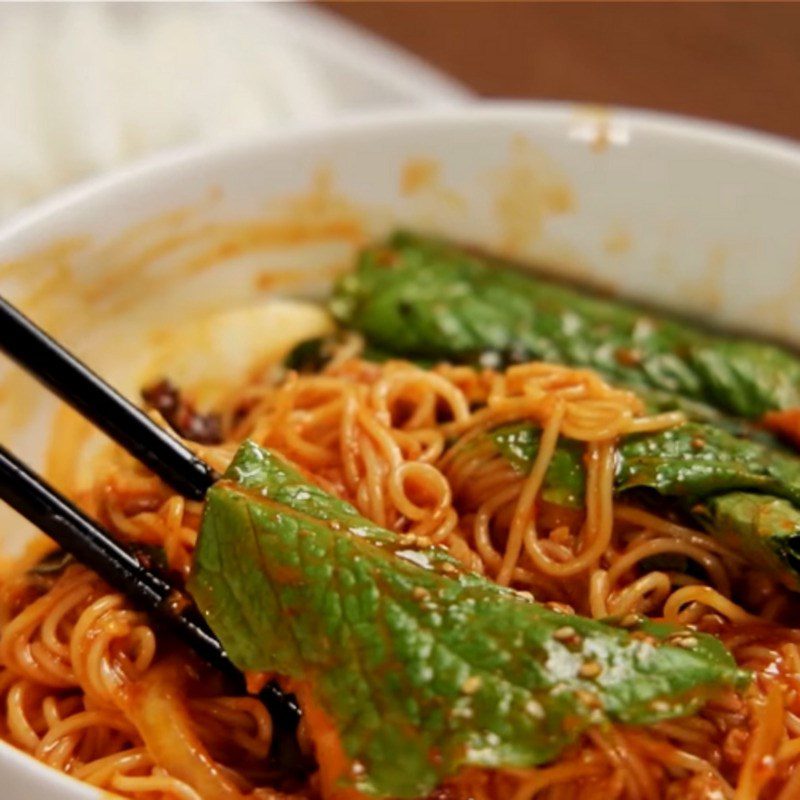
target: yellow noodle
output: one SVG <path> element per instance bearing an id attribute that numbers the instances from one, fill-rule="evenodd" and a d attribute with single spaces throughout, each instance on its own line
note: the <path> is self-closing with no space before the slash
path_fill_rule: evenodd
<path id="1" fill-rule="evenodd" d="M 229 391 L 220 410 L 226 440 L 218 446 L 189 444 L 216 468 L 223 469 L 242 439 L 249 437 L 295 461 L 308 477 L 353 504 L 366 516 L 407 536 L 411 546 L 443 545 L 469 568 L 559 608 L 596 617 L 642 615 L 684 623 L 715 632 L 756 679 L 745 695 L 731 692 L 708 703 L 697 716 L 644 728 L 615 728 L 591 732 L 552 763 L 532 769 L 465 770 L 442 789 L 449 800 L 654 800 L 670 790 L 670 798 L 720 797 L 726 800 L 795 800 L 800 783 L 800 633 L 775 623 L 792 611 L 789 596 L 714 537 L 613 498 L 614 463 L 620 435 L 662 430 L 683 422 L 680 413 L 648 415 L 636 394 L 609 386 L 594 372 L 541 363 L 521 364 L 502 372 L 441 365 L 429 371 L 401 361 L 371 364 L 357 358 L 361 342 L 352 336 L 321 374 L 301 375 L 290 372 L 275 384 L 269 378 Z M 254 698 L 229 696 L 218 676 L 193 660 L 87 569 L 73 564 L 55 576 L 19 575 L 0 585 L 0 735 L 19 748 L 104 790 L 143 800 L 273 799 L 280 795 L 263 784 L 263 763 L 272 739 L 272 723 L 264 707 Z M 162 546 L 171 569 L 187 574 L 203 506 L 179 497 L 127 457 L 114 451 L 94 488 L 79 501 L 124 541 Z M 585 508 L 562 508 L 549 503 L 545 475 L 561 438 L 577 440 L 585 450 Z M 531 470 L 522 471 L 500 453 L 487 433 L 502 424 L 523 422 L 542 429 Z M 155 713 L 156 727 L 132 698 L 158 699 L 166 692 L 170 712 Z M 673 556 L 689 560 L 703 569 L 699 577 L 653 563 Z M 162 683 L 169 658 L 184 664 L 186 673 Z M 181 758 L 153 742 L 182 740 Z M 317 798 L 318 788 L 313 779 L 298 797 Z"/>

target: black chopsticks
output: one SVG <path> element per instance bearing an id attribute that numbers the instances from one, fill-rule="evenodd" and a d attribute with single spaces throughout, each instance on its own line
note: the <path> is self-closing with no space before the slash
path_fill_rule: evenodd
<path id="1" fill-rule="evenodd" d="M 0 497 L 23 516 L 45 533 L 61 547 L 140 607 L 146 609 L 168 623 L 208 662 L 226 672 L 234 670 L 220 643 L 207 628 L 189 599 L 166 579 L 143 566 L 135 555 L 115 540 L 101 527 L 0 444 Z"/>
<path id="2" fill-rule="evenodd" d="M 229 660 L 220 642 L 206 625 L 190 598 L 166 578 L 142 565 L 134 554 L 115 540 L 101 527 L 0 444 L 0 497 L 80 562 L 94 571 L 111 586 L 124 593 L 131 602 L 164 624 L 205 661 L 241 683 L 241 673 Z M 294 700 L 283 693 L 273 682 L 261 691 L 261 697 L 275 719 L 287 725 L 297 720 L 298 710 Z"/>
<path id="3" fill-rule="evenodd" d="M 83 564 L 89 567 L 114 588 L 124 593 L 133 603 L 165 624 L 207 662 L 241 681 L 242 675 L 228 658 L 220 642 L 208 628 L 189 597 L 164 576 L 144 566 L 135 555 L 0 444 L 0 497 Z M 183 495 L 199 501 L 218 477 L 214 470 L 44 332 L 4 298 L 0 297 L 0 349 Z M 287 727 L 296 722 L 299 712 L 296 703 L 271 682 L 259 694 L 276 722 Z"/>
<path id="4" fill-rule="evenodd" d="M 0 297 L 0 349 L 144 464 L 178 492 L 191 499 L 202 499 L 206 491 L 217 478 L 213 470 L 173 436 L 159 426 L 139 408 L 130 402 L 43 331 L 4 298 Z"/>

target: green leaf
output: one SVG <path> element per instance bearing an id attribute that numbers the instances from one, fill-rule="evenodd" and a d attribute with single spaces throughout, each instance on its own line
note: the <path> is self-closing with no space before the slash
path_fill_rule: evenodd
<path id="1" fill-rule="evenodd" d="M 614 486 L 616 496 L 648 490 L 677 502 L 678 506 L 713 534 L 744 554 L 749 560 L 779 577 L 790 588 L 800 591 L 800 535 L 795 535 L 800 517 L 800 458 L 788 451 L 777 450 L 759 441 L 740 437 L 726 430 L 705 423 L 688 423 L 664 431 L 628 437 L 619 444 Z M 569 507 L 582 507 L 585 479 L 581 445 L 563 438 L 558 444 L 542 488 L 542 499 Z M 489 434 L 498 449 L 519 472 L 526 473 L 530 470 L 539 447 L 540 431 L 528 422 L 498 428 Z"/>
<path id="2" fill-rule="evenodd" d="M 564 507 L 583 508 L 586 476 L 583 461 L 584 447 L 574 440 L 561 439 L 546 472 L 540 494 L 545 501 Z M 492 431 L 490 435 L 500 453 L 520 472 L 528 472 L 540 444 L 541 430 L 528 424 L 510 424 Z"/>
<path id="3" fill-rule="evenodd" d="M 789 451 L 776 450 L 762 442 L 739 437 L 714 425 L 692 422 L 658 432 L 626 437 L 619 445 L 615 484 L 618 493 L 637 488 L 651 489 L 667 497 L 686 497 L 691 500 L 730 490 L 751 490 L 785 498 L 800 506 L 800 458 Z M 542 492 L 546 499 L 557 504 L 582 507 L 585 478 L 582 445 L 575 441 L 561 438 L 544 481 Z M 501 454 L 520 472 L 528 473 L 538 452 L 541 430 L 530 423 L 514 423 L 497 428 L 488 434 Z"/>
<path id="4" fill-rule="evenodd" d="M 800 360 L 789 352 L 767 344 L 722 338 L 686 321 L 650 314 L 629 304 L 591 296 L 552 281 L 526 273 L 503 261 L 437 240 L 399 232 L 385 244 L 363 250 L 356 271 L 338 281 L 330 308 L 343 325 L 359 330 L 372 345 L 385 352 L 412 359 L 445 360 L 494 366 L 535 359 L 594 368 L 616 383 L 684 397 L 748 418 L 758 418 L 767 410 L 800 407 Z"/>
<path id="5" fill-rule="evenodd" d="M 731 490 L 751 490 L 781 497 L 800 505 L 800 457 L 777 451 L 759 442 L 737 437 L 715 426 L 698 423 L 686 424 L 656 433 L 630 437 L 620 444 L 616 486 L 620 492 L 637 487 L 648 487 L 666 496 L 696 498 Z"/>
<path id="6" fill-rule="evenodd" d="M 242 669 L 275 673 L 312 689 L 314 704 L 332 721 L 351 769 L 340 776 L 340 784 L 375 796 L 402 798 L 426 797 L 440 782 L 466 765 L 522 767 L 550 761 L 588 727 L 610 721 L 641 725 L 691 713 L 724 686 L 744 687 L 748 679 L 717 639 L 646 622 L 637 632 L 575 616 L 559 614 L 460 568 L 443 550 L 409 550 L 402 538 L 363 519 L 351 506 L 321 491 L 271 452 L 245 442 L 225 476 L 208 494 L 189 590 L 233 660 Z"/>
<path id="7" fill-rule="evenodd" d="M 301 341 L 284 358 L 283 365 L 302 374 L 314 374 L 322 371 L 333 358 L 337 349 L 343 342 L 343 338 L 339 333 L 323 337 L 317 337 Z M 366 343 L 361 355 L 363 359 L 379 363 L 387 360 L 393 356 L 391 354 L 382 352 Z"/>
<path id="8" fill-rule="evenodd" d="M 785 351 L 778 348 L 744 340 L 730 340 L 716 339 L 703 345 L 695 345 L 690 352 L 690 360 L 704 387 L 704 396 L 710 403 L 748 417 L 758 417 L 771 410 L 797 407 L 800 388 L 800 361 Z"/>
<path id="9" fill-rule="evenodd" d="M 785 584 L 795 589 L 800 589 L 800 511 L 786 499 L 744 492 L 732 492 L 712 497 L 695 505 L 691 511 L 702 524 L 744 555 L 750 563 L 779 576 Z"/>

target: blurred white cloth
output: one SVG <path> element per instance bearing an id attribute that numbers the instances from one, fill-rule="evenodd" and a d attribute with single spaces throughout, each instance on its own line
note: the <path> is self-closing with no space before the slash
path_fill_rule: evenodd
<path id="1" fill-rule="evenodd" d="M 416 61 L 320 11 L 295 4 L 71 4 L 1 4 L 0 12 L 0 217 L 72 181 L 119 165 L 148 152 L 187 142 L 217 139 L 374 106 L 420 102 L 454 102 L 467 96 L 459 87 Z"/>

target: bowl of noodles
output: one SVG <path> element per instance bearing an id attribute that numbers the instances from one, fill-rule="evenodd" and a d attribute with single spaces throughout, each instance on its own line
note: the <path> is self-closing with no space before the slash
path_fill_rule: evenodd
<path id="1" fill-rule="evenodd" d="M 0 376 L 2 440 L 148 563 L 183 583 L 248 684 L 244 692 L 186 650 L 111 587 L 3 508 L 0 590 L 0 763 L 4 799 L 117 797 L 176 800 L 423 798 L 453 800 L 649 799 L 792 800 L 800 795 L 800 452 L 800 324 L 796 316 L 800 153 L 792 144 L 723 127 L 635 112 L 525 104 L 371 116 L 254 140 L 169 154 L 68 192 L 13 220 L 0 233 L 0 290 L 222 474 L 202 503 L 183 498 L 7 363 Z M 258 694 L 270 681 L 298 700 L 300 719 L 273 718 Z"/>

